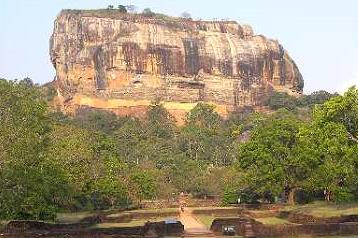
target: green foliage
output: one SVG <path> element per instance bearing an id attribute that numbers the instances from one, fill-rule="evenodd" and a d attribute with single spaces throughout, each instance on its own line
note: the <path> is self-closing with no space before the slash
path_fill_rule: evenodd
<path id="1" fill-rule="evenodd" d="M 89 194 L 90 199 L 92 205 L 94 209 L 106 209 L 118 207 L 127 206 L 128 201 L 127 196 L 127 190 L 124 183 L 116 177 L 104 177 L 94 181 L 94 183 L 90 185 Z"/>
<path id="2" fill-rule="evenodd" d="M 40 88 L 41 92 L 41 97 L 42 99 L 50 104 L 54 102 L 53 101 L 57 93 L 56 89 L 53 83 L 47 83 Z"/>
<path id="3" fill-rule="evenodd" d="M 200 103 L 199 103 L 188 113 L 187 117 L 187 121 L 188 125 L 193 125 L 198 127 L 205 128 L 214 129 L 220 125 L 221 119 L 217 112 L 214 111 L 215 107 L 212 105 Z"/>
<path id="4" fill-rule="evenodd" d="M 303 127 L 298 135 L 299 140 L 299 144 L 297 148 L 297 158 L 301 160 L 306 160 L 309 158 L 312 163 L 305 165 L 314 168 L 314 172 L 308 182 L 313 188 L 332 191 L 337 189 L 340 180 L 348 177 L 353 172 L 350 171 L 349 160 L 346 155 L 350 148 L 346 131 L 343 125 L 331 122 L 330 122 L 321 126 L 315 124 Z"/>
<path id="5" fill-rule="evenodd" d="M 140 202 L 145 199 L 151 199 L 155 198 L 157 192 L 157 188 L 155 183 L 155 179 L 153 175 L 149 172 L 144 170 L 137 170 L 132 173 L 130 177 L 130 191 L 132 196 Z"/>
<path id="6" fill-rule="evenodd" d="M 342 96 L 334 96 L 322 91 L 296 99 L 283 94 L 273 95 L 270 102 L 272 107 L 280 109 L 271 114 L 259 114 L 248 110 L 224 120 L 215 112 L 214 106 L 200 103 L 188 113 L 185 126 L 177 127 L 173 118 L 161 104 L 155 102 L 148 111 L 146 121 L 127 117 L 121 118 L 109 112 L 83 110 L 77 117 L 71 118 L 60 113 L 47 111 L 48 92 L 33 84 L 29 78 L 21 81 L 0 81 L 0 219 L 53 219 L 58 210 L 104 209 L 125 207 L 134 203 L 140 207 L 142 200 L 160 198 L 170 199 L 181 191 L 189 192 L 195 197 L 220 196 L 224 204 L 236 203 L 239 196 L 242 202 L 272 201 L 273 197 L 285 194 L 292 203 L 297 190 L 300 197 L 308 201 L 325 191 L 326 198 L 341 202 L 354 200 L 358 191 L 358 150 L 357 139 L 358 113 L 357 104 L 358 92 L 354 87 Z M 316 104 L 312 121 L 302 117 L 311 111 L 311 104 Z"/>
<path id="7" fill-rule="evenodd" d="M 354 201 L 358 198 L 356 196 L 350 189 L 346 188 L 342 187 L 343 188 L 338 188 L 338 189 L 334 191 L 334 200 L 339 203 L 346 203 Z"/>
<path id="8" fill-rule="evenodd" d="M 123 13 L 127 13 L 127 9 L 126 6 L 122 5 L 118 5 L 118 8 L 119 12 Z"/>
<path id="9" fill-rule="evenodd" d="M 235 187 L 230 186 L 226 186 L 224 190 L 224 196 L 223 194 L 222 204 L 225 206 L 232 204 L 237 204 L 238 198 L 239 198 L 238 193 Z"/>
<path id="10" fill-rule="evenodd" d="M 62 173 L 57 167 L 53 166 L 52 162 L 47 159 L 44 152 L 48 143 L 47 136 L 49 129 L 48 121 L 45 114 L 46 110 L 46 104 L 40 100 L 39 91 L 30 85 L 27 80 L 21 82 L 0 80 L 0 162 L 0 217 L 7 219 L 13 218 L 22 219 L 48 219 L 53 217 L 61 202 L 68 194 L 69 189 L 66 186 L 67 182 Z"/>
<path id="11" fill-rule="evenodd" d="M 296 107 L 297 103 L 297 99 L 295 97 L 291 96 L 286 93 L 282 92 L 273 92 L 273 93 L 271 96 L 268 101 L 268 105 L 272 110 L 276 110 L 282 108 L 289 109 L 287 110 L 292 110 Z"/>
<path id="12" fill-rule="evenodd" d="M 317 91 L 312 93 L 308 95 L 304 95 L 298 99 L 298 105 L 301 106 L 306 106 L 311 107 L 318 104 L 322 104 L 334 97 L 338 96 L 338 93 L 332 94 L 325 91 L 321 90 L 322 91 Z"/>
<path id="13" fill-rule="evenodd" d="M 296 135 L 299 129 L 301 123 L 288 112 L 280 112 L 267 119 L 264 123 L 253 129 L 250 141 L 242 144 L 239 148 L 239 159 L 238 164 L 240 168 L 246 171 L 246 177 L 249 187 L 255 191 L 262 194 L 270 190 L 273 194 L 278 195 L 286 188 L 291 191 L 300 185 L 303 181 L 308 172 L 305 167 L 301 166 L 302 161 L 298 161 L 293 155 L 293 151 L 296 144 Z"/>
<path id="14" fill-rule="evenodd" d="M 181 15 L 181 17 L 185 18 L 186 19 L 191 19 L 191 14 L 187 12 L 183 12 Z"/>
<path id="15" fill-rule="evenodd" d="M 28 166 L 18 162 L 13 164 L 4 166 L 1 170 L 0 179 L 0 186 L 2 190 L 0 194 L 0 218 L 7 219 L 54 219 L 56 213 L 62 205 L 66 204 L 68 196 L 72 192 L 68 186 L 68 181 L 62 172 L 51 164 L 49 161 L 43 161 L 36 166 Z"/>
<path id="16" fill-rule="evenodd" d="M 149 17 L 151 17 L 155 16 L 155 13 L 153 12 L 152 11 L 150 8 L 145 8 L 142 13 L 142 15 Z"/>
<path id="17" fill-rule="evenodd" d="M 97 169 L 100 165 L 100 161 L 96 160 L 96 154 L 93 145 L 96 145 L 95 139 L 89 131 L 72 126 L 64 125 L 55 125 L 50 135 L 51 137 L 51 143 L 48 149 L 48 153 L 55 163 L 62 168 L 73 185 L 77 193 L 81 193 L 86 185 L 86 183 L 96 177 Z"/>
<path id="18" fill-rule="evenodd" d="M 38 156 L 42 152 L 46 142 L 46 138 L 45 136 L 49 129 L 48 122 L 45 114 L 46 110 L 46 104 L 39 99 L 39 91 L 35 88 L 29 87 L 25 84 L 11 81 L 0 80 L 0 119 L 1 123 L 0 128 L 0 163 L 11 160 L 13 158 L 23 159 L 28 158 L 28 160 L 36 160 Z"/>
<path id="19" fill-rule="evenodd" d="M 314 111 L 314 120 L 322 124 L 329 122 L 334 122 L 341 123 L 345 126 L 347 130 L 352 136 L 356 138 L 357 134 L 358 124 L 358 91 L 355 87 L 351 87 L 343 96 L 337 96 L 328 101 L 321 106 L 317 106 Z"/>
<path id="20" fill-rule="evenodd" d="M 355 109 L 357 94 L 356 88 L 352 88 L 343 96 L 334 96 L 324 92 L 320 92 L 310 95 L 311 99 L 307 99 L 307 105 L 313 103 L 325 103 L 315 108 L 313 122 L 305 123 L 298 121 L 283 111 L 277 111 L 271 118 L 253 127 L 250 140 L 239 146 L 239 167 L 246 171 L 246 186 L 262 194 L 266 191 L 270 191 L 274 194 L 278 195 L 285 191 L 291 203 L 293 202 L 295 190 L 304 189 L 308 192 L 319 191 L 325 194 L 327 200 L 335 199 L 336 200 L 353 199 L 349 195 L 354 193 L 356 186 L 353 178 L 356 170 L 357 148 L 355 136 L 356 130 L 357 113 Z M 332 98 L 325 102 L 328 98 Z"/>
<path id="21" fill-rule="evenodd" d="M 158 138 L 170 138 L 174 136 L 175 130 L 175 120 L 173 117 L 162 105 L 158 104 L 154 104 L 152 105 L 151 105 L 149 110 L 147 113 L 147 127 L 150 135 L 151 135 Z"/>
<path id="22" fill-rule="evenodd" d="M 80 113 L 77 117 L 72 119 L 68 119 L 68 123 L 78 127 L 81 127 L 91 131 L 100 132 L 106 134 L 111 134 L 116 130 L 119 128 L 129 119 L 125 118 L 119 118 L 113 113 L 105 111 L 100 110 L 96 110 L 94 111 L 87 111 Z"/>
<path id="23" fill-rule="evenodd" d="M 301 107 L 302 108 L 303 107 L 312 108 L 313 106 L 322 104 L 334 97 L 338 96 L 338 94 L 332 94 L 322 90 L 322 91 L 313 92 L 312 94 L 306 95 L 302 95 L 298 97 L 295 97 L 288 94 L 284 92 L 273 92 L 268 101 L 268 106 L 273 110 L 277 110 L 281 108 L 284 108 L 288 110 L 296 110 Z"/>

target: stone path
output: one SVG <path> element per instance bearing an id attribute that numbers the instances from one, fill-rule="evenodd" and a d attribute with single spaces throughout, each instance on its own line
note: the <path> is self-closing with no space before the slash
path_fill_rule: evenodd
<path id="1" fill-rule="evenodd" d="M 184 212 L 180 212 L 180 220 L 184 226 L 185 231 L 184 233 L 184 237 L 215 237 L 214 233 L 207 228 L 207 227 L 197 220 L 193 214 L 192 215 L 192 210 L 189 208 L 185 208 Z"/>

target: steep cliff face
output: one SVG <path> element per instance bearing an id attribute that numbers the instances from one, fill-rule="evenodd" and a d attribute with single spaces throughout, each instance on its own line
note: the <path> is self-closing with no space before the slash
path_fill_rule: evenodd
<path id="1" fill-rule="evenodd" d="M 217 110 L 223 115 L 244 106 L 263 106 L 273 90 L 284 91 L 294 94 L 302 93 L 303 81 L 297 66 L 278 42 L 253 33 L 251 27 L 228 21 L 196 21 L 174 18 L 165 19 L 120 13 L 113 10 L 89 11 L 65 10 L 60 13 L 55 22 L 50 44 L 51 59 L 56 70 L 56 82 L 59 100 L 65 111 L 73 111 L 84 106 L 111 110 L 121 115 L 130 114 L 140 116 L 152 101 L 161 101 L 165 107 L 175 115 L 180 117 L 183 113 L 191 109 L 198 102 L 207 102 L 217 105 Z"/>

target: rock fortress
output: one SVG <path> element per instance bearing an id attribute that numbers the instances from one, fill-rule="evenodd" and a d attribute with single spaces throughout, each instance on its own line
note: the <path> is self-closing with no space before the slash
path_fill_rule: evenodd
<path id="1" fill-rule="evenodd" d="M 80 108 L 92 108 L 109 110 L 121 116 L 128 115 L 143 118 L 147 109 L 153 102 L 160 102 L 180 123 L 188 112 L 199 102 L 214 104 L 219 114 L 225 117 L 228 113 L 250 107 L 257 109 L 265 105 L 272 92 L 279 91 L 299 96 L 302 92 L 304 83 L 298 68 L 287 52 L 279 42 L 254 33 L 250 25 L 241 25 L 234 21 L 202 21 L 164 16 L 122 13 L 111 10 L 63 10 L 58 16 L 54 24 L 54 30 L 50 40 L 50 54 L 52 63 L 56 70 L 55 86 L 57 90 L 56 103 L 68 114 L 75 114 Z"/>

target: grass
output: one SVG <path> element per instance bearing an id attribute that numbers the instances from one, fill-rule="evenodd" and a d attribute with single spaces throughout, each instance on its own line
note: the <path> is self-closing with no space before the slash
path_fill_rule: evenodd
<path id="1" fill-rule="evenodd" d="M 154 219 L 136 219 L 129 221 L 131 222 L 117 223 L 100 223 L 93 226 L 91 227 L 94 228 L 114 228 L 125 227 L 129 227 L 144 226 L 145 223 L 149 221 L 152 222 L 160 222 L 165 220 L 168 218 L 156 218 Z"/>
<path id="2" fill-rule="evenodd" d="M 4 229 L 7 223 L 7 221 L 1 221 L 0 219 L 0 232 Z"/>
<path id="3" fill-rule="evenodd" d="M 119 217 L 126 214 L 132 214 L 130 213 L 138 214 L 155 213 L 160 214 L 168 212 L 178 212 L 178 208 L 164 208 L 160 209 L 149 209 L 135 210 L 122 212 L 116 213 L 114 213 L 107 216 L 111 218 Z"/>
<path id="4" fill-rule="evenodd" d="M 201 215 L 195 215 L 195 216 L 198 220 L 200 222 L 206 226 L 208 228 L 210 228 L 212 224 L 213 221 L 218 218 L 235 218 L 237 217 L 229 216 L 220 216 L 220 217 L 209 215 L 203 215 L 199 214 Z"/>
<path id="5" fill-rule="evenodd" d="M 358 205 L 357 203 L 347 204 L 338 204 L 323 202 L 315 202 L 315 203 L 299 206 L 288 207 L 284 210 L 310 215 L 317 217 L 322 217 L 324 218 L 340 216 L 345 215 L 358 215 Z"/>
<path id="6" fill-rule="evenodd" d="M 196 218 L 208 228 L 210 228 L 212 224 L 213 221 L 216 217 L 209 215 L 197 215 Z"/>
<path id="7" fill-rule="evenodd" d="M 93 212 L 87 211 L 89 212 L 85 212 L 69 213 L 58 213 L 56 218 L 56 222 L 61 223 L 75 223 L 79 222 L 83 219 L 87 217 L 95 215 L 95 213 Z"/>
<path id="8" fill-rule="evenodd" d="M 112 228 L 127 227 L 131 227 L 142 226 L 148 221 L 144 220 L 132 220 L 132 221 L 125 223 L 100 223 L 93 226 L 91 227 L 94 228 L 106 228 L 104 229 Z"/>
<path id="9" fill-rule="evenodd" d="M 146 209 L 136 210 L 128 211 L 128 213 L 150 213 L 154 212 L 156 213 L 173 212 L 178 212 L 179 209 L 177 208 L 162 208 L 158 209 Z"/>
<path id="10" fill-rule="evenodd" d="M 264 218 L 256 218 L 255 220 L 262 223 L 266 225 L 276 225 L 289 224 L 293 224 L 287 220 L 281 218 L 275 217 L 266 217 Z"/>

